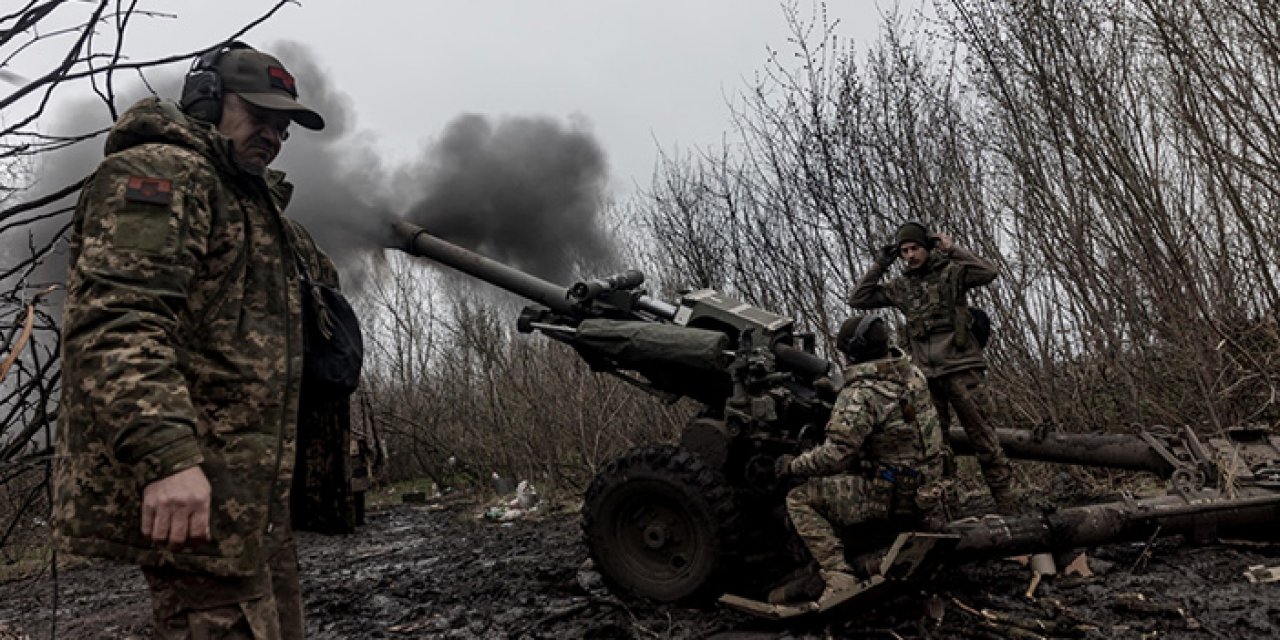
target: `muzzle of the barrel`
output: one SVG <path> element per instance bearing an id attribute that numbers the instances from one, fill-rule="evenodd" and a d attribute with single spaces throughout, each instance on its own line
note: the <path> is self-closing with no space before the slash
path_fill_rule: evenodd
<path id="1" fill-rule="evenodd" d="M 417 225 L 401 220 L 393 224 L 394 237 L 401 243 L 395 247 L 412 255 L 427 258 L 547 307 L 557 314 L 574 315 L 574 309 L 567 296 L 567 288 L 523 272 L 458 246 L 432 235 Z"/>

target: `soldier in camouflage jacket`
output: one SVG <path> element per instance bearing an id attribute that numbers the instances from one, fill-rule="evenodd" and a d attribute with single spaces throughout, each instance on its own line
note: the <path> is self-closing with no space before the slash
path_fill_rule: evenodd
<path id="1" fill-rule="evenodd" d="M 991 283 L 999 274 L 993 264 L 953 244 L 950 238 L 942 235 L 931 236 L 920 223 L 908 222 L 897 230 L 894 244 L 884 247 L 877 261 L 857 284 L 850 297 L 851 306 L 862 310 L 893 306 L 902 312 L 914 362 L 925 374 L 945 432 L 951 425 L 950 413 L 953 408 L 975 451 L 985 480 L 1000 511 L 1010 513 L 1017 510 L 1012 489 L 1012 468 L 1000 445 L 990 418 L 991 408 L 985 377 L 986 364 L 981 346 L 973 334 L 966 296 L 970 289 Z M 885 284 L 880 283 L 883 274 L 900 256 L 906 264 L 904 273 Z"/>
<path id="2" fill-rule="evenodd" d="M 787 494 L 786 505 L 792 524 L 819 567 L 826 587 L 819 601 L 836 597 L 856 583 L 837 529 L 875 520 L 933 518 L 940 508 L 937 482 L 942 475 L 943 443 L 938 417 L 931 401 L 924 376 L 902 353 L 890 349 L 884 321 L 876 316 L 856 316 L 843 323 L 836 341 L 851 362 L 844 372 L 845 384 L 835 403 L 822 444 L 798 456 L 782 456 L 777 462 L 777 476 L 809 478 Z M 779 591 L 770 597 L 775 601 L 788 600 L 788 595 Z"/>
<path id="3" fill-rule="evenodd" d="M 289 221 L 281 215 L 292 189 L 279 172 L 269 170 L 291 121 L 314 130 L 324 126 L 319 115 L 297 102 L 294 81 L 277 59 L 249 48 L 232 46 L 203 59 L 189 73 L 182 106 L 151 97 L 125 112 L 108 135 L 105 159 L 85 184 L 73 221 L 63 331 L 62 371 L 64 380 L 55 482 L 56 544 L 65 551 L 140 564 L 152 588 L 157 637 L 302 637 L 302 615 L 288 511 L 303 351 L 297 268 L 290 246 Z M 196 75 L 213 71 L 218 91 L 204 92 Z"/>

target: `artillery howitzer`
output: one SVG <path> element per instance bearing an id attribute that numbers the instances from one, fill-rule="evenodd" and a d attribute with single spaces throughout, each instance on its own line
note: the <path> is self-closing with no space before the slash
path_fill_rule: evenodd
<path id="1" fill-rule="evenodd" d="M 684 429 L 679 445 L 650 445 L 635 449 L 606 464 L 590 484 L 583 505 L 583 531 L 597 568 L 615 590 L 665 602 L 719 595 L 730 578 L 739 593 L 754 593 L 781 573 L 789 541 L 783 499 L 786 489 L 772 474 L 775 459 L 819 443 L 840 381 L 838 368 L 814 353 L 814 336 L 797 332 L 792 320 L 705 289 L 685 293 L 676 305 L 648 296 L 638 270 L 560 287 L 437 239 L 412 224 L 401 222 L 394 226 L 403 251 L 439 262 L 535 302 L 521 312 L 517 325 L 521 332 L 537 332 L 571 346 L 590 366 L 671 401 L 686 396 L 702 405 Z M 1201 538 L 1225 531 L 1237 536 L 1268 535 L 1280 516 L 1280 439 L 1261 429 L 1239 429 L 1204 443 L 1188 428 L 1178 433 L 1151 431 L 1130 435 L 1065 435 L 1001 429 L 999 436 L 1009 457 L 1154 472 L 1169 479 L 1169 496 L 1076 507 L 1019 517 L 988 516 L 982 519 L 952 522 L 938 532 L 886 535 L 893 526 L 858 538 L 864 566 L 880 567 L 857 596 L 879 585 L 907 579 L 948 551 L 947 560 L 1058 550 L 1148 536 L 1155 530 Z M 747 599 L 727 597 L 725 603 L 757 614 L 786 615 L 802 612 L 771 608 Z M 956 452 L 965 453 L 968 440 L 958 428 L 948 435 Z"/>

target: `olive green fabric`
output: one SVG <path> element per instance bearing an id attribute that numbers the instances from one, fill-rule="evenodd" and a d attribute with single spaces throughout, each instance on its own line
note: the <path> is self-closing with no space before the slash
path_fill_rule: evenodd
<path id="1" fill-rule="evenodd" d="M 1017 513 L 1012 490 L 1013 474 L 1011 462 L 1003 451 L 991 420 L 992 403 L 988 392 L 985 374 L 982 370 L 972 369 L 929 380 L 929 388 L 939 415 L 943 433 L 947 432 L 952 424 L 951 413 L 953 409 L 973 448 L 984 478 L 1000 511 L 1007 514 Z"/>
<path id="2" fill-rule="evenodd" d="M 278 171 L 259 177 L 237 169 L 231 141 L 207 124 L 187 119 L 174 104 L 149 98 L 122 115 L 107 138 L 106 157 L 85 185 L 74 217 L 69 242 L 69 270 L 63 318 L 62 393 L 54 479 L 55 543 L 64 552 L 226 576 L 250 576 L 278 546 L 288 528 L 288 499 L 293 467 L 303 348 L 296 266 L 286 250 L 282 213 L 290 191 Z M 212 487 L 211 540 L 175 550 L 154 546 L 140 531 L 140 496 L 148 483 L 199 464 Z M 169 185 L 168 197 L 139 196 L 135 186 L 139 177 Z"/>
<path id="3" fill-rule="evenodd" d="M 622 366 L 639 368 L 671 366 L 714 371 L 723 370 L 727 363 L 728 337 L 722 332 L 641 321 L 622 321 L 591 319 L 581 322 L 573 342 L 576 346 L 607 357 Z"/>
<path id="4" fill-rule="evenodd" d="M 793 459 L 788 469 L 790 474 L 801 476 L 825 476 L 841 474 L 855 469 L 855 463 L 862 461 L 914 468 L 940 469 L 943 437 L 926 379 L 910 361 L 895 349 L 893 357 L 849 366 L 844 370 L 845 386 L 838 396 L 826 429 L 824 443 Z"/>
<path id="5" fill-rule="evenodd" d="M 987 483 L 1002 512 L 1012 507 L 1012 468 L 1000 445 L 990 418 L 990 402 L 985 386 L 985 361 L 982 348 L 970 330 L 971 319 L 965 296 L 970 289 L 990 283 L 999 274 L 993 264 L 957 247 L 931 251 L 925 264 L 884 284 L 879 284 L 884 269 L 874 263 L 854 289 L 849 302 L 856 308 L 897 307 L 904 315 L 913 359 L 929 379 L 929 386 L 943 425 L 950 425 L 950 412 L 954 408 L 962 426 L 974 444 Z"/>

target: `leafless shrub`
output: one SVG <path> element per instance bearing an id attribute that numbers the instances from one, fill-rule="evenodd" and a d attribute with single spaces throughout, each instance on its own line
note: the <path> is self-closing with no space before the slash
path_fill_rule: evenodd
<path id="1" fill-rule="evenodd" d="M 476 485 L 487 487 L 490 474 L 533 481 L 544 492 L 577 494 L 584 490 L 598 465 L 627 448 L 646 442 L 673 438 L 688 408 L 668 408 L 615 378 L 592 373 L 570 348 L 539 337 L 516 335 L 513 329 L 517 306 L 505 297 L 477 295 L 477 284 L 452 279 L 419 262 L 392 255 L 380 277 L 374 278 L 361 299 L 372 322 L 367 328 L 369 363 L 362 385 L 381 433 L 387 438 L 391 479 L 428 476 L 441 486 Z"/>
<path id="2" fill-rule="evenodd" d="M 663 278 L 729 289 L 756 303 L 792 314 L 819 332 L 830 332 L 849 311 L 842 299 L 894 227 L 904 220 L 921 219 L 1001 264 L 1004 276 L 977 300 L 994 313 L 997 340 L 988 353 L 1004 400 L 1002 420 L 1011 427 L 1050 423 L 1065 430 L 1124 430 L 1132 424 L 1189 423 L 1213 432 L 1242 421 L 1276 419 L 1275 235 L 1266 232 L 1276 218 L 1277 9 L 1268 3 L 1122 1 L 1074 2 L 952 0 L 935 3 L 933 17 L 892 15 L 864 60 L 827 25 L 791 9 L 795 51 L 779 52 L 746 97 L 735 122 L 736 149 L 669 158 L 653 186 L 645 217 L 658 245 L 674 257 Z"/>

